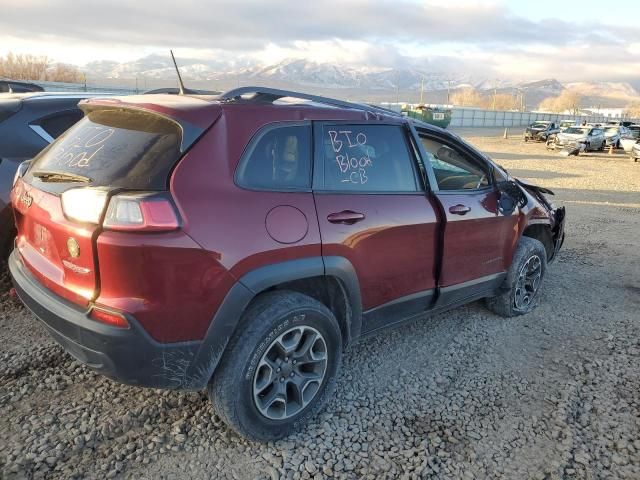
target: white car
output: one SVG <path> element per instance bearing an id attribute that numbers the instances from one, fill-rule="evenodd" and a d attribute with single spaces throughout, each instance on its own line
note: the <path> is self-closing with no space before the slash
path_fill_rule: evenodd
<path id="1" fill-rule="evenodd" d="M 626 153 L 630 153 L 633 147 L 640 139 L 640 125 L 632 125 L 627 128 L 627 133 L 621 137 L 620 143 L 622 147 Z"/>
<path id="2" fill-rule="evenodd" d="M 627 128 L 623 126 L 605 126 L 604 128 L 605 142 L 606 146 L 612 146 L 615 148 L 621 148 L 621 138 L 627 134 Z"/>
<path id="3" fill-rule="evenodd" d="M 635 162 L 637 162 L 640 157 L 640 143 L 637 143 L 633 145 L 633 146 L 630 153 L 631 153 L 631 159 Z"/>
<path id="4" fill-rule="evenodd" d="M 583 126 L 568 127 L 564 132 L 558 134 L 555 140 L 547 142 L 547 149 L 564 149 L 573 147 L 579 149 L 579 151 L 594 150 L 600 150 L 604 149 L 605 143 L 605 138 L 604 131 L 601 127 Z"/>

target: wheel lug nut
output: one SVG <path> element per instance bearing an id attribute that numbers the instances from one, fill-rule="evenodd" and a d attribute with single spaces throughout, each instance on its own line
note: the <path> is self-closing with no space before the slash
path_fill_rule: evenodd
<path id="1" fill-rule="evenodd" d="M 287 357 L 285 357 L 284 361 L 287 362 L 289 361 L 289 358 Z"/>
<path id="2" fill-rule="evenodd" d="M 296 359 L 295 361 L 294 359 L 292 363 L 295 365 L 297 363 Z"/>
<path id="3" fill-rule="evenodd" d="M 284 377 L 281 377 L 280 380 L 281 383 L 284 382 Z"/>
<path id="4" fill-rule="evenodd" d="M 281 369 L 280 367 L 276 369 L 277 374 L 278 373 L 282 370 Z"/>
<path id="5" fill-rule="evenodd" d="M 295 373 L 294 375 L 294 372 L 291 372 L 290 375 L 290 377 L 294 377 Z"/>

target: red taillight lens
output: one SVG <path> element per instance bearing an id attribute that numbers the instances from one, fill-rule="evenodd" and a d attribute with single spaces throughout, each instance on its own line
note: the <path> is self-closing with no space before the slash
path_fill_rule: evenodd
<path id="1" fill-rule="evenodd" d="M 100 309 L 94 307 L 90 312 L 90 316 L 93 320 L 113 326 L 121 328 L 128 328 L 129 326 L 128 322 L 122 315 L 108 311 Z"/>
<path id="2" fill-rule="evenodd" d="M 179 223 L 177 214 L 171 200 L 163 196 L 148 194 L 133 195 L 129 194 L 114 195 L 110 200 L 104 220 L 103 225 L 105 229 L 125 231 L 167 231 L 179 228 Z"/>

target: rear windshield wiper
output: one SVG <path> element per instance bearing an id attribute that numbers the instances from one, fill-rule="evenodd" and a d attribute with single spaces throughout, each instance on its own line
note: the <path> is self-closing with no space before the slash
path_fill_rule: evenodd
<path id="1" fill-rule="evenodd" d="M 66 172 L 52 171 L 39 170 L 31 173 L 33 177 L 39 178 L 42 182 L 72 182 L 89 183 L 93 181 L 92 179 L 86 176 Z"/>

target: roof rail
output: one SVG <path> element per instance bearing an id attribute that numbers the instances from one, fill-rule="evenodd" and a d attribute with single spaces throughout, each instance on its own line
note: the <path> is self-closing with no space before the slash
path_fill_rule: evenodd
<path id="1" fill-rule="evenodd" d="M 337 107 L 361 110 L 370 113 L 397 116 L 403 116 L 399 113 L 385 108 L 367 104 L 363 104 L 345 101 L 322 96 L 314 95 L 286 90 L 254 86 L 247 86 L 233 89 L 220 95 L 219 99 L 223 101 L 232 101 L 244 95 L 255 94 L 252 98 L 246 100 L 252 102 L 262 102 L 269 103 L 285 97 L 291 97 Z"/>

